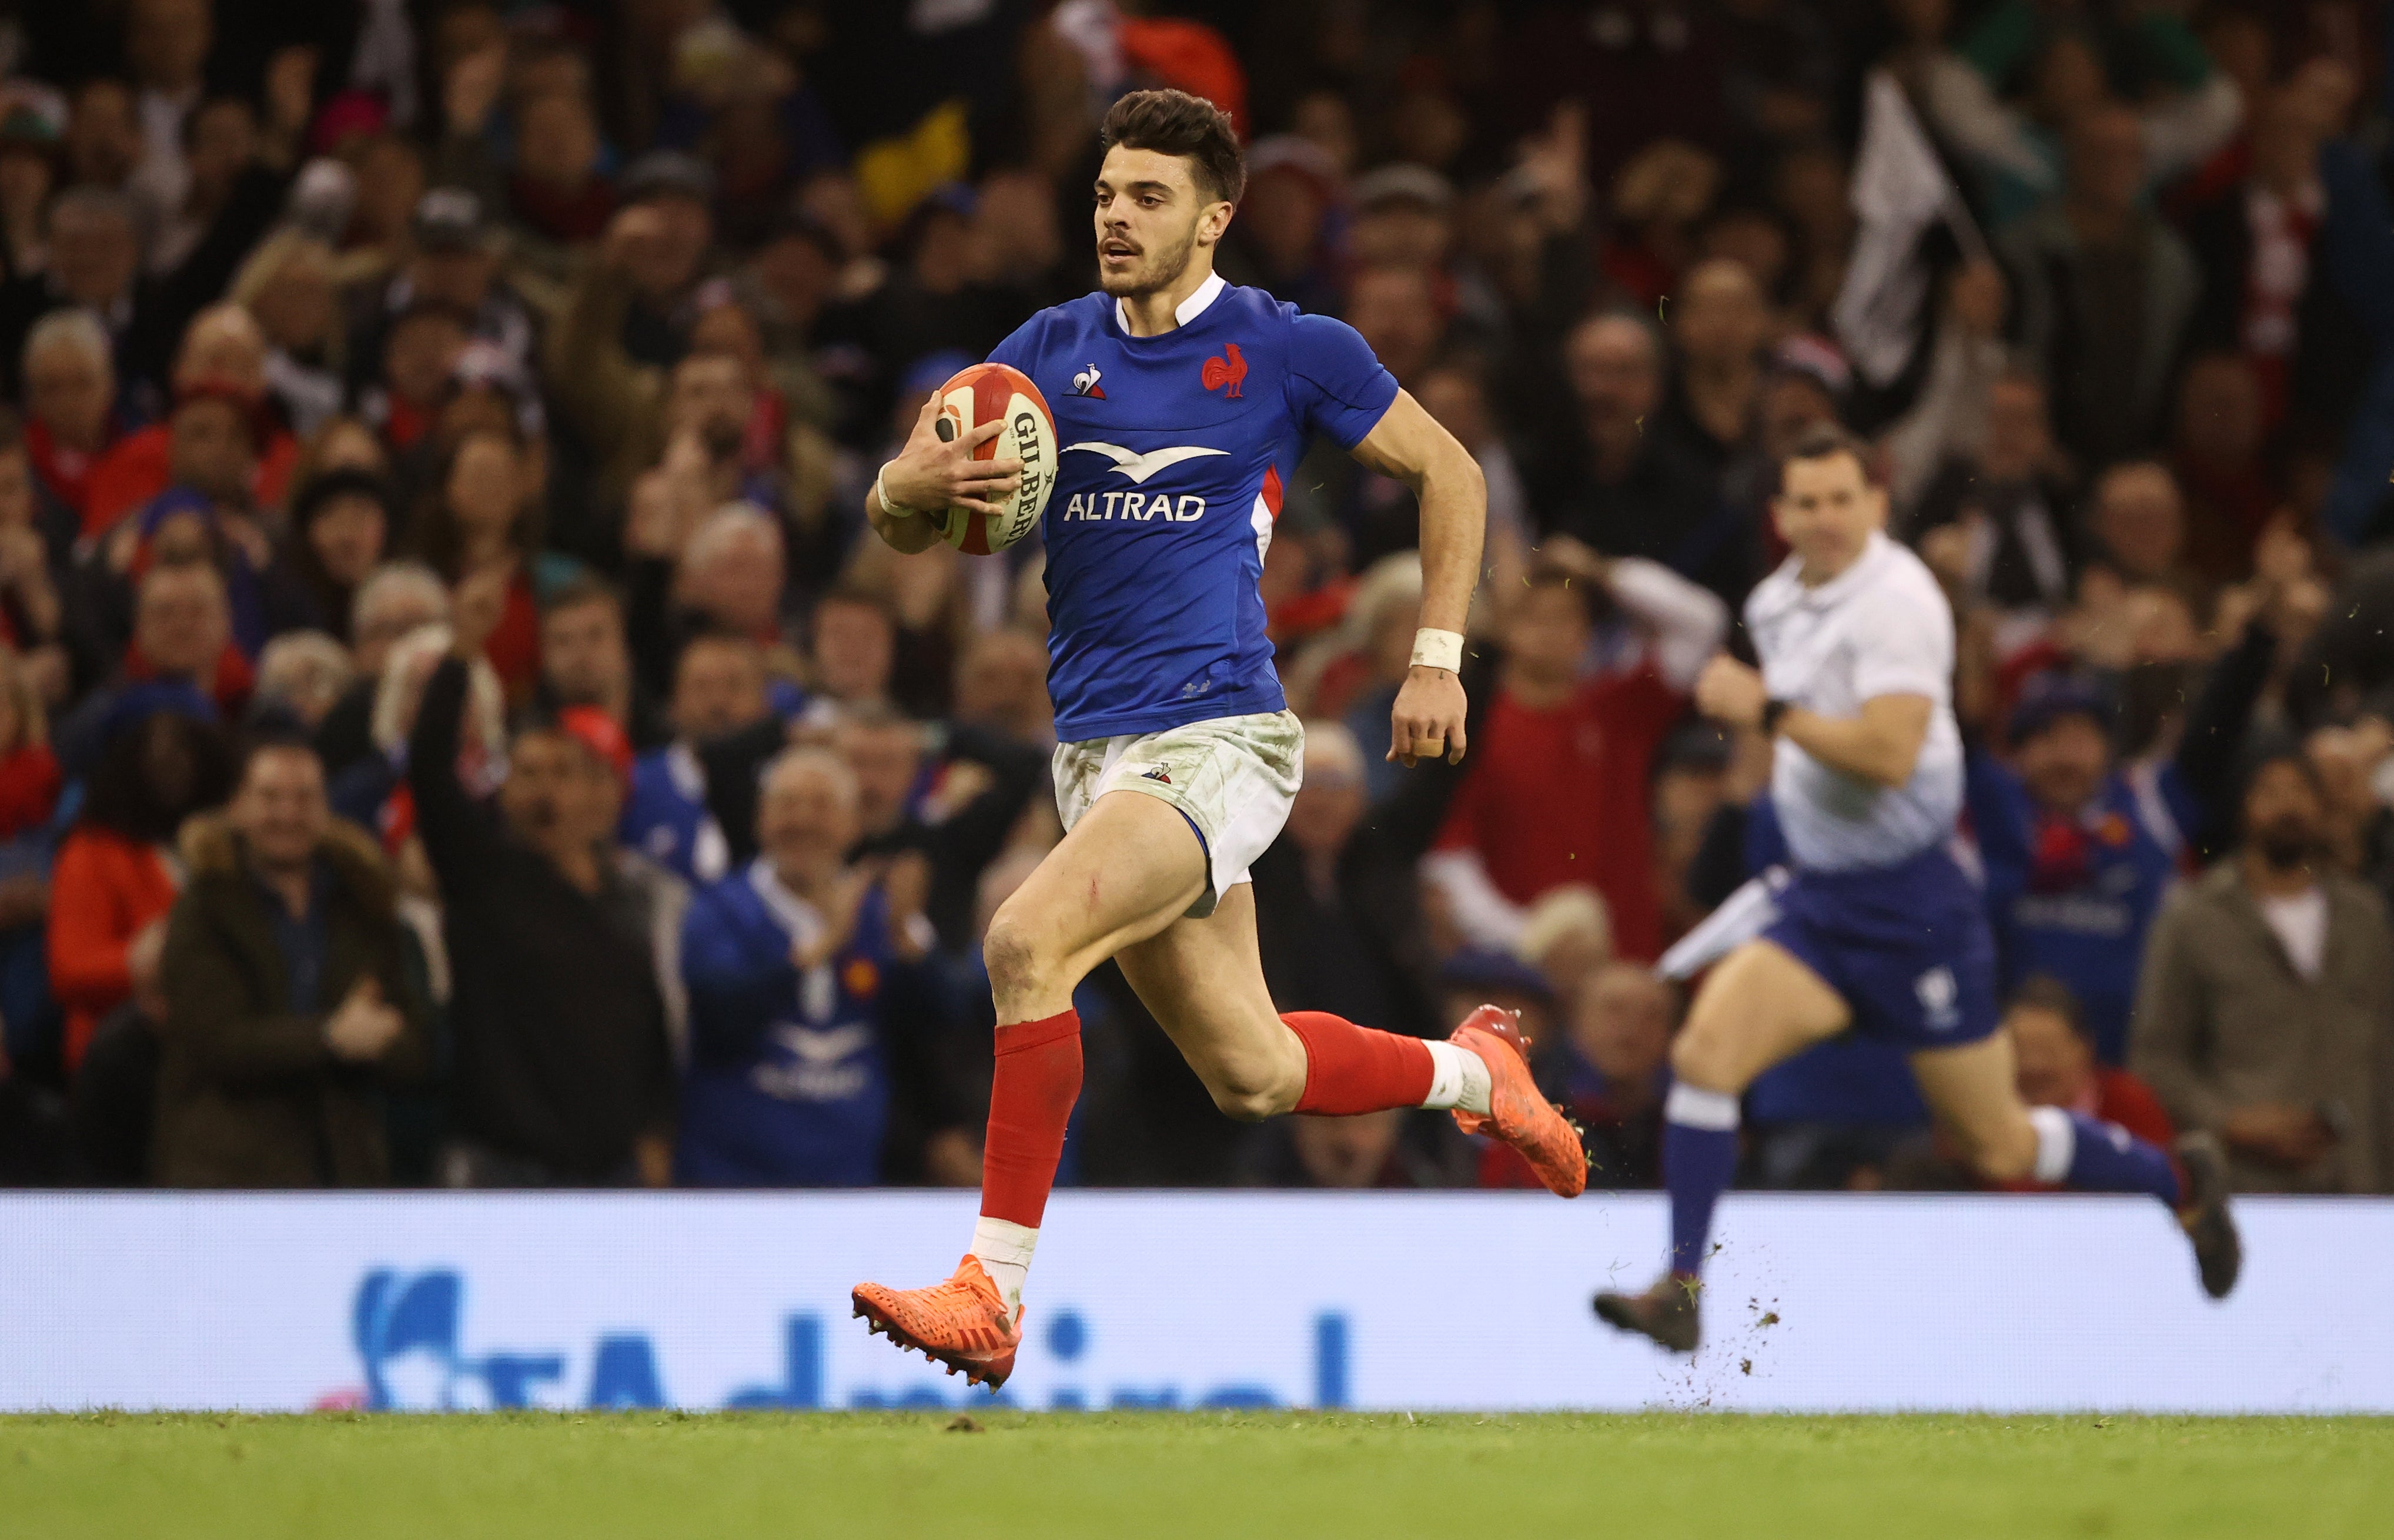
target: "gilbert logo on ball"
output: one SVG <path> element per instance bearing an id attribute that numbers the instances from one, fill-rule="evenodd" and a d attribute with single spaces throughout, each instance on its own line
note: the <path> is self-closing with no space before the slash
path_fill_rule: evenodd
<path id="1" fill-rule="evenodd" d="M 953 441 L 982 423 L 1000 420 L 1008 426 L 975 449 L 976 459 L 1018 458 L 1022 466 L 1019 485 L 1011 496 L 995 500 L 994 513 L 953 507 L 946 510 L 943 534 L 949 543 L 969 554 L 987 554 L 1007 548 L 1035 528 L 1055 483 L 1058 456 L 1054 418 L 1038 387 L 1021 372 L 1000 363 L 980 363 L 961 370 L 940 388 L 936 429 L 943 440 Z"/>

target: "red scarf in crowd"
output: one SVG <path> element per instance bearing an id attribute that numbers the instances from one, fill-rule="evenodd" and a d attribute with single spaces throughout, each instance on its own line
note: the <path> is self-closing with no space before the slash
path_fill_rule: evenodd
<path id="1" fill-rule="evenodd" d="M 89 490 L 91 476 L 106 446 L 100 452 L 89 453 L 60 446 L 46 424 L 35 418 L 28 421 L 24 430 L 25 444 L 31 467 L 53 496 L 75 515 L 80 526 Z"/>

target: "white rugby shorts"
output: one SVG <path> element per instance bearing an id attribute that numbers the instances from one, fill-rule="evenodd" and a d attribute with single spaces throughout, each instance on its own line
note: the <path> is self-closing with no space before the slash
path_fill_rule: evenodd
<path id="1" fill-rule="evenodd" d="M 1190 918 L 1206 917 L 1228 888 L 1249 879 L 1249 867 L 1279 836 L 1301 782 L 1304 735 L 1298 717 L 1285 711 L 1207 719 L 1153 732 L 1059 744 L 1054 752 L 1053 771 L 1059 817 L 1068 832 L 1101 795 L 1121 790 L 1140 792 L 1167 802 L 1186 816 L 1202 839 L 1208 861 L 1210 888 L 1186 912 Z"/>

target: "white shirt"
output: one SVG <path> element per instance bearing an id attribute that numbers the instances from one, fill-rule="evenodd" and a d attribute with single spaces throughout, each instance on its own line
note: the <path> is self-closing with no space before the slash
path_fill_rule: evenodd
<path id="1" fill-rule="evenodd" d="M 1963 801 L 1963 751 L 1950 699 L 1956 644 L 1952 612 L 1933 575 L 1913 552 L 1875 532 L 1854 565 L 1827 583 L 1809 587 L 1799 580 L 1800 558 L 1792 556 L 1751 594 L 1744 612 L 1769 695 L 1829 717 L 1855 718 L 1867 700 L 1890 694 L 1923 695 L 1932 702 L 1928 729 L 1910 781 L 1891 789 L 1832 768 L 1783 737 L 1777 744 L 1771 794 L 1791 854 L 1798 869 L 1842 871 L 1896 866 L 1952 837 Z"/>
<path id="2" fill-rule="evenodd" d="M 2327 938 L 2328 908 L 2323 889 L 2314 885 L 2296 896 L 2263 897 L 2257 900 L 2263 917 L 2282 943 L 2295 972 L 2306 981 L 2317 981 L 2322 969 Z"/>

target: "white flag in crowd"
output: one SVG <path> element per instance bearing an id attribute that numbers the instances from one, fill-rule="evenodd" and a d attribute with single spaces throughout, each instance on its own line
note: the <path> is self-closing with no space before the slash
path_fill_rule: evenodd
<path id="1" fill-rule="evenodd" d="M 1850 198 L 1860 226 L 1843 285 L 1831 317 L 1838 339 L 1856 367 L 1873 385 L 1887 386 L 1901 373 L 1915 346 L 1930 275 L 1919 258 L 1920 239 L 1940 217 L 1953 223 L 1957 237 L 1974 256 L 1984 256 L 1984 243 L 1898 82 L 1884 72 L 1874 72 L 1868 82 L 1861 143 L 1851 178 Z"/>

